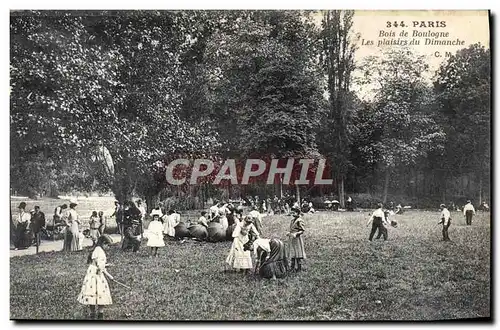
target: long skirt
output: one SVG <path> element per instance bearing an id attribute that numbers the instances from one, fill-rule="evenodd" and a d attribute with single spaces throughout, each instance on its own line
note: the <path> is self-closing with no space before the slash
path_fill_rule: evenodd
<path id="1" fill-rule="evenodd" d="M 291 237 L 289 240 L 289 245 L 288 254 L 289 252 L 288 258 L 291 259 L 293 258 L 298 259 L 306 259 L 306 254 L 304 248 L 304 240 L 301 234 L 300 236 L 296 237 Z"/>
<path id="2" fill-rule="evenodd" d="M 64 228 L 64 234 L 63 247 L 63 251 L 72 251 L 71 248 L 72 246 L 73 236 L 71 232 L 67 227 L 65 230 Z"/>
<path id="3" fill-rule="evenodd" d="M 227 230 L 228 226 L 229 226 L 227 217 L 225 216 L 221 216 L 219 219 L 219 223 L 221 224 L 224 231 Z"/>
<path id="4" fill-rule="evenodd" d="M 70 251 L 74 252 L 75 251 L 81 251 L 80 234 L 79 232 L 70 232 L 72 238 L 70 244 Z"/>
<path id="5" fill-rule="evenodd" d="M 112 300 L 109 286 L 104 274 L 102 272 L 98 272 L 98 267 L 92 264 L 88 267 L 86 275 L 84 279 L 80 294 L 77 299 L 81 304 L 88 305 L 112 305 Z"/>
<path id="6" fill-rule="evenodd" d="M 286 277 L 287 273 L 288 264 L 286 259 L 282 259 L 284 260 L 273 261 L 271 262 L 267 262 L 261 265 L 259 269 L 259 275 L 264 278 L 272 278 L 274 274 L 275 278 L 281 278 Z"/>
<path id="7" fill-rule="evenodd" d="M 83 233 L 79 232 L 81 233 L 78 233 L 78 251 L 84 250 L 83 249 L 83 245 L 85 237 Z"/>
<path id="8" fill-rule="evenodd" d="M 15 247 L 19 249 L 23 249 L 27 248 L 31 245 L 29 233 L 26 229 L 25 227 L 20 226 L 16 231 L 16 236 Z"/>
<path id="9" fill-rule="evenodd" d="M 232 268 L 237 269 L 252 269 L 252 259 L 250 251 L 244 251 L 243 244 L 237 236 L 233 241 L 230 251 L 226 259 L 226 263 L 228 263 Z"/>

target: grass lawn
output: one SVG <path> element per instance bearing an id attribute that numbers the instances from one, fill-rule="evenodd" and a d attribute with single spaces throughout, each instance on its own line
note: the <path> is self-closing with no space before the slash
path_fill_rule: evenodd
<path id="1" fill-rule="evenodd" d="M 474 218 L 473 227 L 466 227 L 464 217 L 458 212 L 452 212 L 453 222 L 449 232 L 452 242 L 441 242 L 441 227 L 437 225 L 439 212 L 411 211 L 396 217 L 400 227 L 389 229 L 389 242 L 367 240 L 369 230 L 366 226 L 368 212 L 344 213 L 320 213 L 305 216 L 306 226 L 305 245 L 307 256 L 306 271 L 275 282 L 224 271 L 224 262 L 231 243 L 168 242 L 158 259 L 150 259 L 145 243 L 138 254 L 123 253 L 114 245 L 108 252 L 109 272 L 118 280 L 132 287 L 130 291 L 110 281 L 114 304 L 106 309 L 104 318 L 119 320 L 429 320 L 486 317 L 490 317 L 490 213 L 479 214 Z M 76 301 L 86 270 L 87 252 L 69 254 L 56 252 L 10 258 L 10 302 L 12 319 L 83 319 L 86 315 L 86 309 Z M 264 219 L 264 230 L 267 237 L 275 235 L 284 239 L 291 217 L 272 216 Z"/>

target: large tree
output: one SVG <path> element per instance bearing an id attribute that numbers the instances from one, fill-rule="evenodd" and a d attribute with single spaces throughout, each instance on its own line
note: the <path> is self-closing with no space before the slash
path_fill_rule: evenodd
<path id="1" fill-rule="evenodd" d="M 444 62 L 440 67 L 435 77 L 434 86 L 438 108 L 441 114 L 440 121 L 447 135 L 445 146 L 445 152 L 441 164 L 435 165 L 445 170 L 444 180 L 464 176 L 475 181 L 475 192 L 467 189 L 468 198 L 473 198 L 480 203 L 484 199 L 483 190 L 489 191 L 490 170 L 491 138 L 490 126 L 491 122 L 491 64 L 490 50 L 479 44 L 475 44 L 459 51 Z"/>
<path id="2" fill-rule="evenodd" d="M 62 158 L 83 162 L 94 154 L 100 141 L 107 148 L 114 164 L 114 174 L 104 179 L 120 199 L 130 198 L 135 189 L 141 195 L 156 196 L 164 184 L 157 185 L 155 162 L 167 155 L 193 152 L 201 148 L 208 150 L 215 144 L 214 134 L 206 134 L 201 126 L 189 124 L 178 116 L 183 99 L 179 90 L 186 76 L 180 58 L 190 45 L 186 16 L 175 12 L 136 12 L 60 13 L 48 16 L 43 11 L 14 14 L 11 21 L 12 38 L 11 45 L 11 106 L 13 166 L 21 166 L 22 160 L 31 157 L 31 152 L 42 150 L 58 164 Z"/>
<path id="3" fill-rule="evenodd" d="M 354 11 L 327 10 L 323 14 L 321 38 L 323 44 L 321 55 L 324 71 L 327 77 L 327 84 L 328 106 L 325 112 L 320 133 L 322 150 L 328 155 L 332 164 L 333 176 L 336 180 L 336 184 L 341 205 L 345 205 L 344 181 L 351 166 L 350 157 L 350 150 L 353 127 L 354 97 L 350 91 L 353 72 L 355 68 L 354 57 L 358 36 L 354 35 L 352 30 Z"/>
<path id="4" fill-rule="evenodd" d="M 391 176 L 395 170 L 410 167 L 415 167 L 418 161 L 426 157 L 430 151 L 442 150 L 445 135 L 435 120 L 436 115 L 432 107 L 433 101 L 432 90 L 423 76 L 429 67 L 422 56 L 417 56 L 405 49 L 388 51 L 384 56 L 368 58 L 363 66 L 365 82 L 371 87 L 373 97 L 369 120 L 374 130 L 371 142 L 362 149 L 384 174 L 384 181 L 383 202 L 387 200 Z"/>
<path id="5" fill-rule="evenodd" d="M 296 11 L 260 11 L 242 13 L 239 17 L 233 18 L 232 28 L 212 36 L 207 45 L 207 57 L 210 61 L 214 113 L 222 119 L 220 129 L 227 142 L 226 154 L 232 156 L 266 158 L 320 158 L 316 141 L 316 131 L 319 126 L 319 111 L 322 101 L 321 74 L 317 56 L 318 46 L 318 31 L 308 13 L 303 13 Z"/>

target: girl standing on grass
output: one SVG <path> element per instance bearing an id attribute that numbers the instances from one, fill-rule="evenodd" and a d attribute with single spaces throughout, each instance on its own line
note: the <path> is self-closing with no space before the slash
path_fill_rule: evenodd
<path id="1" fill-rule="evenodd" d="M 164 247 L 165 245 L 163 238 L 163 226 L 159 219 L 160 218 L 158 213 L 152 213 L 153 218 L 148 227 L 147 237 L 148 239 L 147 246 L 151 247 L 151 252 L 153 257 L 158 257 L 158 247 Z"/>
<path id="2" fill-rule="evenodd" d="M 112 242 L 111 236 L 105 234 L 105 235 L 99 237 L 95 246 L 88 256 L 87 264 L 89 264 L 80 293 L 77 299 L 79 303 L 89 306 L 90 310 L 89 319 L 96 319 L 96 308 L 97 310 L 97 319 L 101 320 L 104 319 L 103 314 L 104 306 L 113 304 L 108 283 L 106 279 L 105 274 L 109 279 L 113 280 L 113 276 L 108 273 L 106 269 L 106 260 L 107 262 L 105 251 Z"/>
<path id="3" fill-rule="evenodd" d="M 300 210 L 296 208 L 292 208 L 292 214 L 293 218 L 290 225 L 290 232 L 286 234 L 289 238 L 289 259 L 291 259 L 291 271 L 296 271 L 298 272 L 302 270 L 302 260 L 306 259 L 306 254 L 304 248 L 304 241 L 302 235 L 305 231 L 304 222 L 301 217 Z"/>
<path id="4" fill-rule="evenodd" d="M 259 238 L 259 234 L 256 229 L 253 223 L 253 217 L 247 216 L 243 222 L 237 224 L 232 236 L 233 236 L 233 242 L 229 254 L 226 259 L 226 263 L 230 265 L 232 269 L 239 271 L 244 270 L 248 273 L 252 268 L 252 259 L 250 250 L 245 248 L 245 246 L 251 245 L 254 240 Z"/>

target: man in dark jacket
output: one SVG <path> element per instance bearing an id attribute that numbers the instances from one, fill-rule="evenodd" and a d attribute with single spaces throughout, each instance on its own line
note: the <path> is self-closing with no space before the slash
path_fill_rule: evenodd
<path id="1" fill-rule="evenodd" d="M 39 206 L 35 206 L 33 212 L 31 216 L 31 228 L 34 238 L 36 246 L 36 251 L 38 254 L 38 250 L 41 242 L 41 232 L 44 231 L 44 228 L 46 224 L 45 214 L 44 213 L 40 211 L 40 207 Z"/>
<path id="2" fill-rule="evenodd" d="M 132 249 L 133 252 L 137 252 L 139 249 L 141 243 L 140 236 L 141 235 L 137 235 L 136 231 L 139 224 L 139 220 L 132 220 L 131 225 L 125 229 L 123 242 L 122 245 L 122 250 L 125 251 Z"/>

